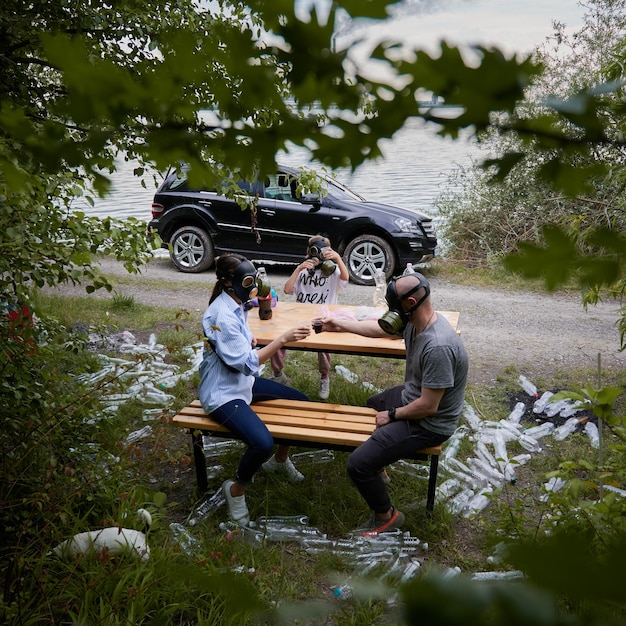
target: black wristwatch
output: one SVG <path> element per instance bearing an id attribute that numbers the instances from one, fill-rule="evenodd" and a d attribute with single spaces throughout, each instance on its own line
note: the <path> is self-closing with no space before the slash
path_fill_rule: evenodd
<path id="1" fill-rule="evenodd" d="M 396 407 L 392 407 L 392 408 L 388 410 L 388 416 L 391 422 L 392 422 L 396 421 Z"/>

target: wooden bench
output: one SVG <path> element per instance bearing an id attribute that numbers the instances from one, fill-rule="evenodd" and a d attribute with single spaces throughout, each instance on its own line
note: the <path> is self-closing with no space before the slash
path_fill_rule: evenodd
<path id="1" fill-rule="evenodd" d="M 296 446 L 329 449 L 340 451 L 352 451 L 368 438 L 375 428 L 374 418 L 377 412 L 372 408 L 318 402 L 286 400 L 271 400 L 254 403 L 252 407 L 269 429 L 276 443 Z M 189 429 L 191 433 L 196 474 L 199 489 L 202 494 L 208 489 L 208 484 L 202 438 L 203 434 L 215 436 L 233 437 L 226 427 L 212 420 L 202 407 L 198 399 L 190 405 L 182 409 L 170 420 L 174 426 Z M 441 452 L 441 446 L 419 450 L 408 458 L 418 460 L 430 460 L 427 499 L 427 510 L 433 510 L 434 506 L 439 456 Z"/>

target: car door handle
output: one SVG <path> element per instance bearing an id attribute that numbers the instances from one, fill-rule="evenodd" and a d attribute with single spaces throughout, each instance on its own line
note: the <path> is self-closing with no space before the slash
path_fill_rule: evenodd
<path id="1" fill-rule="evenodd" d="M 262 208 L 261 211 L 263 213 L 269 216 L 274 216 L 276 212 L 274 210 L 266 208 Z"/>
<path id="2" fill-rule="evenodd" d="M 202 205 L 208 208 L 209 208 L 212 206 L 212 202 L 208 200 L 200 200 L 197 202 Z"/>

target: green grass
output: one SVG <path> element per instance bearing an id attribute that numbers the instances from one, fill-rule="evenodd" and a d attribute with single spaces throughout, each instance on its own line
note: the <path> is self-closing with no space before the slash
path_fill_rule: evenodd
<path id="1" fill-rule="evenodd" d="M 97 463 L 73 464 L 60 453 L 65 468 L 59 475 L 45 466 L 31 470 L 42 475 L 48 491 L 41 496 L 41 510 L 34 501 L 22 532 L 31 539 L 26 550 L 16 544 L 9 555 L 19 566 L 19 572 L 6 572 L 0 614 L 7 623 L 42 623 L 48 620 L 112 624 L 147 623 L 157 618 L 172 624 L 220 623 L 237 624 L 248 621 L 261 610 L 266 612 L 265 623 L 276 623 L 272 611 L 279 605 L 288 623 L 325 624 L 400 623 L 397 613 L 385 602 L 397 587 L 397 578 L 384 578 L 385 589 L 366 600 L 334 598 L 331 588 L 359 571 L 347 557 L 335 554 L 308 555 L 298 543 L 271 543 L 259 548 L 229 536 L 218 525 L 227 518 L 222 508 L 192 529 L 202 546 L 191 558 L 181 552 L 167 531 L 170 522 L 184 522 L 197 502 L 189 436 L 168 426 L 167 418 L 152 423 L 153 435 L 132 446 L 122 447 L 118 443 L 130 432 L 143 426 L 141 415 L 145 405 L 134 399 L 106 422 L 91 428 L 104 450 Z M 482 514 L 470 519 L 451 515 L 440 501 L 432 514 L 425 510 L 426 482 L 390 469 L 392 500 L 408 516 L 405 530 L 430 545 L 423 558 L 423 571 L 459 566 L 464 573 L 501 567 L 487 561 L 498 543 L 508 538 L 538 534 L 549 525 L 548 509 L 537 504 L 546 473 L 584 458 L 590 469 L 571 471 L 582 480 L 593 477 L 597 455 L 578 434 L 557 445 L 551 444 L 524 466 L 515 485 L 506 485 Z M 369 512 L 345 473 L 347 453 L 336 453 L 332 463 L 301 465 L 306 481 L 296 486 L 260 471 L 246 496 L 253 520 L 263 515 L 308 515 L 310 523 L 331 538 L 342 538 L 365 519 Z M 143 306 L 128 298 L 108 299 L 39 297 L 39 311 L 70 326 L 78 321 L 97 328 L 125 329 L 145 338 L 153 331 L 168 348 L 168 361 L 184 363 L 179 348 L 198 342 L 199 314 L 181 315 L 170 309 Z M 153 512 L 154 522 L 150 535 L 151 559 L 143 565 L 127 558 L 60 562 L 44 556 L 60 538 L 104 524 L 121 523 L 141 505 Z M 332 355 L 332 366 L 343 365 L 360 377 L 355 385 L 333 374 L 329 401 L 362 405 L 371 393 L 361 382 L 384 388 L 402 382 L 404 363 L 398 360 Z M 509 393 L 519 390 L 515 364 L 505 364 L 495 386 L 469 385 L 466 398 L 483 420 L 497 421 L 509 415 Z M 317 401 L 318 379 L 316 354 L 289 350 L 284 368 L 293 385 Z M 562 372 L 535 383 L 546 388 L 573 388 L 595 379 L 592 371 Z M 225 478 L 233 475 L 242 452 L 235 450 L 216 460 L 225 470 L 210 481 L 210 491 L 217 489 Z M 195 397 L 197 378 L 173 388 L 177 406 L 186 405 Z M 80 353 L 64 353 L 66 370 L 94 369 L 93 362 Z M 625 372 L 606 375 L 605 384 L 626 386 Z M 473 443 L 466 437 L 457 458 L 464 459 L 471 453 Z M 380 591 L 381 582 L 374 577 L 369 582 Z M 246 574 L 228 573 L 240 565 Z M 624 398 L 616 407 L 624 415 Z M 372 572 L 384 575 L 385 567 Z"/>

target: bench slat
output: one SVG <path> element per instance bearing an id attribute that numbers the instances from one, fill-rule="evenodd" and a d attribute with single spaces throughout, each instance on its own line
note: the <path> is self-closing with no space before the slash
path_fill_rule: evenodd
<path id="1" fill-rule="evenodd" d="M 375 410 L 371 408 L 309 401 L 281 400 L 269 400 L 255 403 L 251 406 L 266 425 L 275 440 L 281 443 L 314 447 L 326 447 L 339 450 L 352 450 L 368 439 L 375 428 Z M 171 420 L 172 425 L 189 429 L 192 434 L 194 455 L 198 484 L 202 492 L 208 488 L 206 476 L 206 463 L 202 447 L 202 438 L 200 433 L 208 433 L 218 436 L 227 437 L 232 436 L 227 427 L 216 422 L 209 416 L 196 398 L 189 406 L 180 410 Z M 427 502 L 427 509 L 433 510 L 437 475 L 438 457 L 441 453 L 441 445 L 416 451 L 410 458 L 430 459 L 430 472 Z"/>

